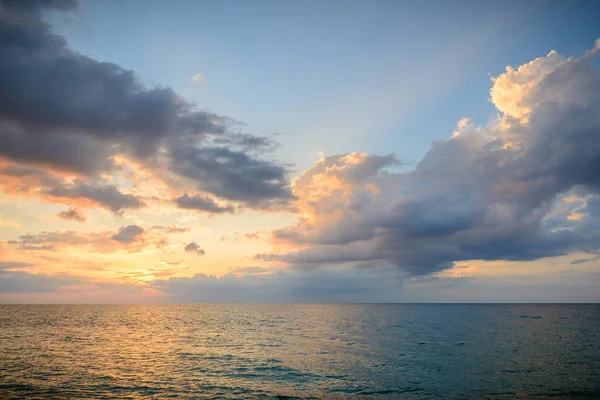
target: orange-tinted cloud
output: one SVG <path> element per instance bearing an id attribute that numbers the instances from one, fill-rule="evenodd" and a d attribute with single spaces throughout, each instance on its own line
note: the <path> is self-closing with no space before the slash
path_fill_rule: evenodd
<path id="1" fill-rule="evenodd" d="M 54 252 L 74 248 L 84 251 L 103 253 L 110 253 L 119 251 L 134 252 L 139 252 L 149 247 L 159 247 L 169 242 L 166 237 L 159 235 L 147 233 L 143 228 L 135 225 L 129 225 L 120 229 L 116 232 L 112 231 L 85 233 L 70 231 L 40 232 L 42 233 L 21 235 L 17 239 L 4 242 L 7 246 L 16 250 L 45 251 L 49 251 Z"/>

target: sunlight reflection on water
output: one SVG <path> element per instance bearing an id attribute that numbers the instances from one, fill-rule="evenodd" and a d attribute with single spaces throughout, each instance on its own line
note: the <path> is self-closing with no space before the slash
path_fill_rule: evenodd
<path id="1" fill-rule="evenodd" d="M 207 304 L 203 305 L 0 305 L 0 398 L 54 397 L 157 398 L 179 397 L 210 398 L 381 398 L 427 399 L 434 398 L 600 398 L 600 305 L 276 305 Z"/>

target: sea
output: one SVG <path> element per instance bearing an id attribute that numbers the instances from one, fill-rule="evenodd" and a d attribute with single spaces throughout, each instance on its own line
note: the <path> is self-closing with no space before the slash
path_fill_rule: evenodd
<path id="1" fill-rule="evenodd" d="M 600 399 L 600 305 L 524 304 L 194 304 L 190 305 L 0 305 L 0 399 L 167 399 L 171 398 L 226 399 Z"/>

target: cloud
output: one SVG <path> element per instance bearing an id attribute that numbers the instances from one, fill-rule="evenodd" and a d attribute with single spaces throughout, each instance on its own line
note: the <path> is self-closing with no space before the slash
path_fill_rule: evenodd
<path id="1" fill-rule="evenodd" d="M 88 208 L 99 206 L 110 210 L 117 214 L 121 214 L 127 209 L 133 210 L 145 207 L 145 204 L 141 197 L 131 194 L 123 193 L 117 185 L 106 183 L 108 179 L 89 179 L 75 178 L 71 175 L 66 175 L 59 172 L 39 167 L 12 163 L 8 163 L 0 161 L 0 175 L 2 179 L 0 183 L 0 190 L 9 194 L 39 196 L 48 201 Z"/>
<path id="2" fill-rule="evenodd" d="M 31 250 L 52 251 L 56 250 L 60 247 L 70 247 L 83 245 L 87 245 L 96 238 L 90 235 L 80 234 L 74 231 L 58 231 L 54 232 L 41 232 L 37 234 L 28 234 L 19 236 L 19 240 L 14 240 L 8 241 L 8 244 L 14 245 L 21 250 Z"/>
<path id="3" fill-rule="evenodd" d="M 4 271 L 0 268 L 0 294 L 49 294 L 74 295 L 79 296 L 79 299 L 89 302 L 92 294 L 100 295 L 99 300 L 103 302 L 115 301 L 116 296 L 121 296 L 127 293 L 135 294 L 133 295 L 139 302 L 142 298 L 144 286 L 126 283 L 116 283 L 93 280 L 88 277 L 73 275 L 65 273 L 50 274 L 42 273 L 34 273 L 27 271 Z M 39 297 L 33 298 L 28 296 L 20 299 L 25 302 L 36 302 L 36 299 L 42 299 L 57 302 L 50 297 Z M 62 299 L 61 304 L 65 297 L 58 297 Z"/>
<path id="4" fill-rule="evenodd" d="M 145 203 L 139 195 L 123 193 L 116 184 L 107 184 L 108 179 L 84 179 L 48 169 L 34 166 L 13 163 L 0 160 L 0 190 L 7 194 L 18 195 L 38 196 L 47 201 L 85 208 L 95 207 L 99 206 L 108 209 L 117 214 L 122 214 L 126 209 L 133 210 L 145 207 Z"/>
<path id="5" fill-rule="evenodd" d="M 266 274 L 273 273 L 273 270 L 263 267 L 254 266 L 252 267 L 240 267 L 234 268 L 228 273 L 237 276 L 243 275 L 247 275 Z"/>
<path id="6" fill-rule="evenodd" d="M 198 244 L 194 242 L 191 242 L 187 244 L 184 249 L 186 253 L 195 253 L 199 255 L 205 255 L 205 250 L 201 249 L 199 245 Z"/>
<path id="7" fill-rule="evenodd" d="M 56 216 L 59 218 L 67 220 L 72 220 L 80 222 L 84 222 L 86 219 L 86 215 L 79 209 L 75 207 L 69 207 L 69 209 L 61 212 Z"/>
<path id="8" fill-rule="evenodd" d="M 433 274 L 453 266 L 454 262 L 466 260 L 530 260 L 567 254 L 575 251 L 596 252 L 600 246 L 600 215 L 599 211 L 600 162 L 600 75 L 590 64 L 593 51 L 581 58 L 566 59 L 553 52 L 517 69 L 510 69 L 492 82 L 491 98 L 500 114 L 485 127 L 476 127 L 463 119 L 450 138 L 435 142 L 413 171 L 393 174 L 385 169 L 394 163 L 393 155 L 386 158 L 357 153 L 325 157 L 292 182 L 292 186 L 300 216 L 298 224 L 273 231 L 273 242 L 287 244 L 288 250 L 280 253 L 256 255 L 257 259 L 284 263 L 301 268 L 362 262 L 373 265 L 390 262 L 412 276 Z M 578 215 L 561 213 L 569 196 L 574 196 L 587 206 L 579 207 Z"/>
<path id="9" fill-rule="evenodd" d="M 535 88 L 545 77 L 567 62 L 566 58 L 559 54 L 553 50 L 547 56 L 538 58 L 515 69 L 510 66 L 506 67 L 506 72 L 498 77 L 492 79 L 494 85 L 490 91 L 491 99 L 498 111 L 502 112 L 505 116 L 526 121 L 528 116 L 532 111 L 532 96 L 536 96 Z"/>
<path id="10" fill-rule="evenodd" d="M 144 86 L 134 72 L 113 63 L 98 61 L 69 49 L 64 38 L 53 33 L 50 26 L 41 19 L 42 9 L 69 12 L 74 11 L 78 5 L 77 1 L 23 2 L 2 1 L 3 14 L 0 20 L 0 85 L 3 89 L 0 94 L 0 157 L 29 166 L 40 166 L 77 174 L 80 178 L 95 177 L 115 171 L 115 156 L 125 156 L 151 169 L 175 171 L 203 190 L 224 198 L 254 206 L 285 202 L 289 199 L 287 168 L 275 162 L 262 159 L 260 155 L 270 141 L 261 137 L 234 131 L 237 123 L 230 118 L 199 110 L 196 105 L 185 101 L 170 88 L 162 86 Z M 115 193 L 102 192 L 88 195 L 92 197 L 111 195 L 110 199 L 100 203 L 114 211 L 142 206 L 127 195 L 117 198 Z M 75 197 L 83 188 L 56 188 L 53 192 L 57 197 Z"/>
<path id="11" fill-rule="evenodd" d="M 146 284 L 140 279 L 137 284 L 104 282 L 67 274 L 35 274 L 28 271 L 4 271 L 0 267 L 0 294 L 43 294 L 35 297 L 21 297 L 22 301 L 63 302 L 67 293 L 71 302 L 108 302 L 123 299 L 137 303 L 160 300 L 174 303 L 207 302 L 289 302 L 315 303 L 332 302 L 377 302 L 381 303 L 406 302 L 474 302 L 485 301 L 508 302 L 539 302 L 556 301 L 556 295 L 564 302 L 598 302 L 597 282 L 599 278 L 598 273 L 579 273 L 574 271 L 549 281 L 540 281 L 539 276 L 521 277 L 516 280 L 495 280 L 475 278 L 429 276 L 406 279 L 397 268 L 350 269 L 341 267 L 326 266 L 317 270 L 275 270 L 258 267 L 240 267 L 221 277 L 199 274 L 189 277 L 172 277 L 172 271 L 154 270 L 143 272 L 123 273 L 123 282 L 154 276 L 160 277 Z M 573 290 L 564 291 L 565 281 Z M 53 293 L 62 295 L 54 297 Z"/>
<path id="12" fill-rule="evenodd" d="M 240 148 L 245 151 L 250 152 L 271 151 L 278 148 L 279 144 L 267 137 L 262 136 L 258 136 L 242 133 L 231 133 L 228 135 L 211 138 L 211 144 L 214 146 L 220 146 Z"/>
<path id="13" fill-rule="evenodd" d="M 144 301 L 143 290 L 150 288 L 164 295 L 167 301 L 176 302 L 242 302 L 249 301 L 270 302 L 293 301 L 312 302 L 335 301 L 393 301 L 403 281 L 395 270 L 349 270 L 341 268 L 326 268 L 320 271 L 276 271 L 254 266 L 236 268 L 229 273 L 221 277 L 202 274 L 197 274 L 192 277 L 172 277 L 172 271 L 153 270 L 149 273 L 159 278 L 145 284 L 130 284 L 99 282 L 88 278 L 64 274 L 35 274 L 28 271 L 13 271 L 9 269 L 27 269 L 29 264 L 16 262 L 5 271 L 0 262 L 0 293 L 33 293 L 78 292 L 87 296 L 91 290 L 106 290 L 104 301 L 109 301 L 114 293 L 109 290 L 126 291 L 133 291 L 137 293 L 137 302 Z M 122 275 L 125 278 L 147 276 L 146 272 L 133 272 Z"/>
<path id="14" fill-rule="evenodd" d="M 57 275 L 35 274 L 22 271 L 10 272 L 5 272 L 0 270 L 0 293 L 49 293 L 61 291 L 67 287 L 74 284 L 80 283 L 81 279 L 76 279 L 67 275 Z"/>
<path id="15" fill-rule="evenodd" d="M 190 78 L 193 79 L 191 80 L 197 83 L 203 83 L 205 78 L 203 74 L 199 73 Z"/>
<path id="16" fill-rule="evenodd" d="M 336 302 L 359 301 L 363 302 L 394 301 L 402 284 L 401 278 L 388 269 L 384 270 L 351 270 L 336 268 L 325 268 L 318 271 L 269 271 L 259 267 L 248 267 L 237 269 L 220 278 L 204 274 L 197 274 L 189 278 L 172 277 L 165 280 L 156 280 L 151 283 L 152 287 L 168 294 L 168 301 L 177 302 L 314 302 Z"/>
<path id="17" fill-rule="evenodd" d="M 14 251 L 24 250 L 33 251 L 60 251 L 66 248 L 70 249 L 75 248 L 81 251 L 97 252 L 102 253 L 110 253 L 125 250 L 128 252 L 139 252 L 146 248 L 153 246 L 159 248 L 169 243 L 167 238 L 161 235 L 147 233 L 144 229 L 136 225 L 121 227 L 117 232 L 113 231 L 90 232 L 85 233 L 68 230 L 64 231 L 42 232 L 34 234 L 27 234 L 19 236 L 18 239 L 1 242 L 7 245 Z"/>
<path id="18" fill-rule="evenodd" d="M 152 230 L 156 230 L 163 231 L 166 233 L 172 234 L 176 234 L 187 233 L 191 231 L 191 228 L 187 227 L 181 227 L 174 225 L 170 225 L 172 226 L 154 226 L 150 229 Z"/>
<path id="19" fill-rule="evenodd" d="M 65 185 L 42 190 L 41 194 L 47 197 L 59 199 L 80 200 L 87 200 L 106 208 L 116 213 L 122 212 L 125 209 L 138 209 L 144 207 L 145 203 L 138 197 L 130 194 L 123 194 L 116 185 L 97 185 L 79 182 L 72 185 Z"/>
<path id="20" fill-rule="evenodd" d="M 131 225 L 124 227 L 120 228 L 118 233 L 112 236 L 110 238 L 124 244 L 128 244 L 136 242 L 143 241 L 143 237 L 145 233 L 144 229 L 136 225 Z"/>
<path id="21" fill-rule="evenodd" d="M 219 147 L 202 148 L 185 146 L 181 146 L 173 149 L 172 156 L 173 156 L 172 169 L 181 175 L 193 179 L 197 184 L 197 189 L 212 193 L 221 198 L 243 202 L 253 205 L 263 205 L 275 200 L 286 201 L 293 197 L 287 186 L 286 175 L 286 170 L 277 164 L 252 158 L 245 152 Z"/>
<path id="22" fill-rule="evenodd" d="M 198 194 L 190 196 L 186 193 L 181 196 L 173 200 L 179 208 L 186 209 L 196 210 L 211 213 L 231 213 L 235 211 L 234 207 L 230 205 L 222 206 L 216 203 L 215 201 L 208 197 L 204 197 Z"/>
<path id="23" fill-rule="evenodd" d="M 27 262 L 11 261 L 0 261 L 0 272 L 9 271 L 11 271 L 17 269 L 17 270 L 30 268 L 34 266 L 35 265 Z"/>
<path id="24" fill-rule="evenodd" d="M 600 260 L 600 255 L 597 255 L 597 256 L 589 258 L 572 260 L 570 264 L 574 265 L 581 264 L 598 260 L 599 258 Z"/>
<path id="25" fill-rule="evenodd" d="M 0 190 L 6 193 L 15 194 L 32 194 L 39 195 L 40 190 L 48 189 L 65 184 L 65 180 L 63 176 L 51 172 L 39 167 L 3 162 L 0 157 Z"/>
<path id="26" fill-rule="evenodd" d="M 27 262 L 9 261 L 7 262 L 0 262 L 0 293 L 42 293 L 53 292 L 59 290 L 66 285 L 72 284 L 74 281 L 70 279 L 62 277 L 54 277 L 42 274 L 36 274 L 21 270 L 26 269 L 30 269 L 35 265 Z"/>

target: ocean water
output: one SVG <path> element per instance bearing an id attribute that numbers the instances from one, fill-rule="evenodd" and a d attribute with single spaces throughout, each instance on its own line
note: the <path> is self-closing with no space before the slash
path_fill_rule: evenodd
<path id="1" fill-rule="evenodd" d="M 278 304 L 274 305 L 207 304 L 197 305 L 0 305 L 0 399 L 48 398 L 123 398 L 318 399 L 322 398 L 451 399 L 600 399 L 600 305 L 318 305 Z"/>

